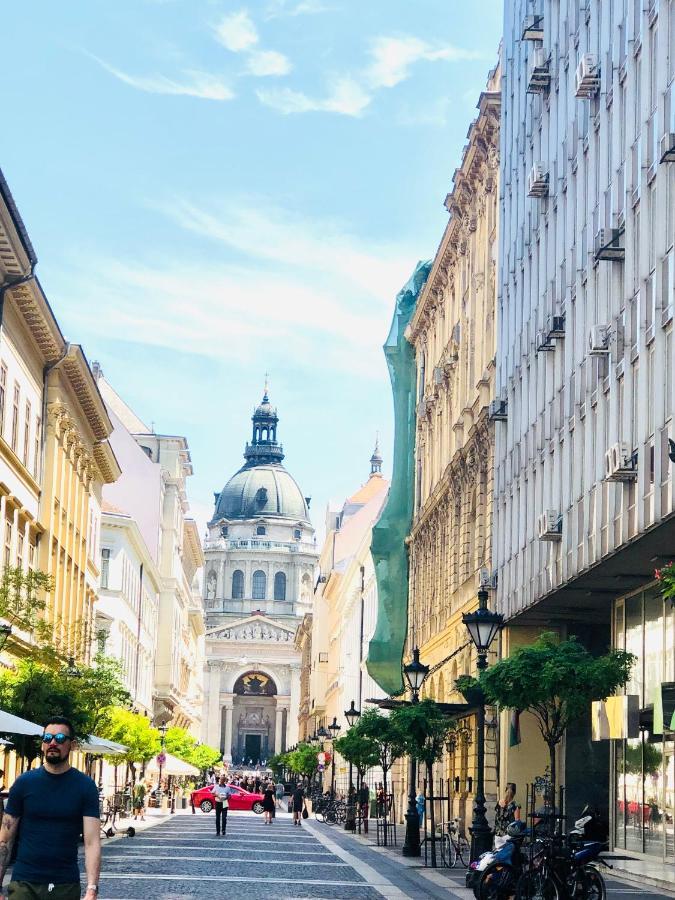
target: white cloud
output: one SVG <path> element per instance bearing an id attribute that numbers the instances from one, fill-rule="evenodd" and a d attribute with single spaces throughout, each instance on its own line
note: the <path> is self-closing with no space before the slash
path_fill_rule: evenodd
<path id="1" fill-rule="evenodd" d="M 246 10 L 242 10 L 223 17 L 215 28 L 216 39 L 227 49 L 236 53 L 249 50 L 258 43 L 259 38 L 255 25 Z"/>
<path id="2" fill-rule="evenodd" d="M 358 81 L 348 76 L 343 76 L 335 80 L 328 94 L 324 98 L 311 97 L 305 93 L 287 88 L 280 89 L 260 90 L 256 92 L 260 102 L 284 114 L 312 112 L 331 112 L 359 118 L 372 101 L 372 95 L 365 91 Z"/>
<path id="3" fill-rule="evenodd" d="M 289 59 L 281 53 L 274 51 L 254 51 L 249 56 L 247 62 L 247 69 L 250 74 L 261 77 L 272 76 L 283 76 L 289 73 L 292 69 L 292 65 Z"/>
<path id="4" fill-rule="evenodd" d="M 116 78 L 129 86 L 148 93 L 168 95 L 186 96 L 219 101 L 225 101 L 233 99 L 235 95 L 231 88 L 220 78 L 209 73 L 196 70 L 186 70 L 183 74 L 183 78 L 179 80 L 162 75 L 138 76 L 131 75 L 92 55 L 92 57 L 99 65 Z"/>
<path id="5" fill-rule="evenodd" d="M 372 61 L 364 73 L 368 83 L 373 89 L 382 88 L 391 88 L 408 78 L 413 64 L 422 61 L 454 61 L 481 58 L 479 53 L 449 45 L 434 47 L 422 40 L 413 36 L 393 37 L 380 36 L 372 42 L 370 52 Z"/>
<path id="6" fill-rule="evenodd" d="M 265 18 L 270 19 L 282 17 L 294 17 L 302 15 L 316 14 L 325 12 L 334 8 L 326 5 L 319 0 L 300 0 L 300 2 L 288 2 L 288 0 L 272 0 L 265 14 Z"/>

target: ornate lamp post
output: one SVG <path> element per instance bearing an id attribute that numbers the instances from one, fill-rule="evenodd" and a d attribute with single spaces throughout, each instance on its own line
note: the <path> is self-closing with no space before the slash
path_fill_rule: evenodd
<path id="1" fill-rule="evenodd" d="M 417 811 L 415 791 L 417 774 L 416 769 L 416 761 L 411 754 L 409 762 L 409 774 L 408 807 L 405 815 L 406 825 L 405 838 L 402 850 L 402 856 L 417 857 L 421 856 L 419 815 Z M 419 647 L 414 647 L 412 661 L 403 667 L 403 673 L 411 694 L 411 703 L 416 705 L 419 701 L 419 692 L 430 668 L 419 661 Z"/>
<path id="2" fill-rule="evenodd" d="M 157 728 L 160 733 L 161 747 L 160 752 L 157 757 L 159 772 L 158 785 L 156 795 L 158 809 L 161 808 L 162 790 L 162 772 L 166 757 L 164 750 L 167 727 L 166 723 L 163 723 Z"/>
<path id="3" fill-rule="evenodd" d="M 471 843 L 471 861 L 475 860 L 484 852 L 490 849 L 492 844 L 492 832 L 487 821 L 484 791 L 485 723 L 485 704 L 482 697 L 478 707 L 477 720 L 477 782 L 474 800 L 472 824 L 470 830 L 472 838 Z M 488 667 L 487 654 L 491 644 L 503 623 L 503 615 L 487 609 L 488 592 L 482 588 L 478 593 L 479 606 L 476 612 L 464 614 L 462 618 L 477 651 L 477 667 L 479 675 Z"/>
<path id="4" fill-rule="evenodd" d="M 337 722 L 337 718 L 334 716 L 333 722 L 327 727 L 330 732 L 332 765 L 331 776 L 331 798 L 334 799 L 335 795 L 335 756 L 334 743 L 342 727 Z"/>
<path id="5" fill-rule="evenodd" d="M 347 808 L 347 815 L 345 823 L 345 830 L 356 831 L 356 826 L 355 792 L 352 781 L 353 777 L 353 768 L 351 760 L 349 764 L 348 789 Z M 356 709 L 354 700 L 352 699 L 350 707 L 344 714 L 350 729 L 358 720 L 361 714 L 360 710 Z"/>
<path id="6" fill-rule="evenodd" d="M 318 744 L 323 750 L 324 742 L 330 739 L 330 734 L 324 726 L 320 726 L 316 733 L 318 742 Z M 324 780 L 323 769 L 321 775 L 321 781 L 322 793 L 324 788 Z"/>

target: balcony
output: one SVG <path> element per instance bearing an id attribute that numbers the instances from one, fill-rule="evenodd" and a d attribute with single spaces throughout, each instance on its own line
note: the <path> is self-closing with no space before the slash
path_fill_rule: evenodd
<path id="1" fill-rule="evenodd" d="M 295 541 L 287 542 L 252 539 L 236 539 L 216 538 L 206 540 L 204 546 L 205 551 L 222 550 L 246 550 L 257 553 L 266 552 L 316 553 L 316 545 L 312 543 Z"/>

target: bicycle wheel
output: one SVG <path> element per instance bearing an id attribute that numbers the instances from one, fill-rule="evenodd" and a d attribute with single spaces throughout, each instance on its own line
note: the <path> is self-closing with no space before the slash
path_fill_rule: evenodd
<path id="1" fill-rule="evenodd" d="M 517 900 L 561 900 L 562 893 L 557 882 L 550 873 L 544 870 L 532 870 L 522 874 L 519 878 L 516 887 L 515 895 Z"/>
<path id="2" fill-rule="evenodd" d="M 594 866 L 588 866 L 583 868 L 582 877 L 582 888 L 584 900 L 606 900 L 606 887 L 604 879 L 601 873 Z"/>
<path id="3" fill-rule="evenodd" d="M 467 867 L 470 861 L 470 846 L 468 842 L 461 834 L 456 841 L 455 853 L 456 853 L 454 865 L 455 867 L 458 859 L 464 867 Z"/>
<path id="4" fill-rule="evenodd" d="M 330 806 L 325 812 L 324 817 L 325 824 L 332 825 L 336 824 L 337 820 L 337 814 L 336 810 L 334 806 Z"/>
<path id="5" fill-rule="evenodd" d="M 337 804 L 335 810 L 336 816 L 336 820 L 337 824 L 343 825 L 347 819 L 347 808 L 345 804 Z"/>
<path id="6" fill-rule="evenodd" d="M 476 893 L 480 900 L 506 900 L 515 896 L 518 877 L 518 872 L 511 864 L 503 862 L 493 862 L 482 872 Z"/>

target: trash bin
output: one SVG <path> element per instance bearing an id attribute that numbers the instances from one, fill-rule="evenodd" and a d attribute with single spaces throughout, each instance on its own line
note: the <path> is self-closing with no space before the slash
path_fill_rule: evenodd
<path id="1" fill-rule="evenodd" d="M 181 799 L 181 807 L 183 810 L 187 809 L 188 805 L 188 797 L 184 795 Z"/>

